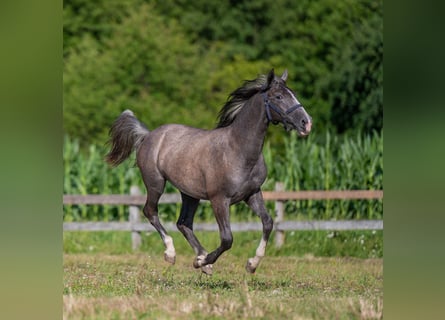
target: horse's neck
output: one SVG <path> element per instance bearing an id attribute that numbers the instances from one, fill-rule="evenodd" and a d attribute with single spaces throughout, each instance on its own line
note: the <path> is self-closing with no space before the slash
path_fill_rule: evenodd
<path id="1" fill-rule="evenodd" d="M 231 126 L 233 138 L 239 143 L 237 143 L 240 148 L 240 153 L 249 161 L 255 162 L 259 158 L 261 154 L 268 125 L 265 114 L 264 103 L 260 95 L 257 94 L 248 101 L 237 116 Z"/>

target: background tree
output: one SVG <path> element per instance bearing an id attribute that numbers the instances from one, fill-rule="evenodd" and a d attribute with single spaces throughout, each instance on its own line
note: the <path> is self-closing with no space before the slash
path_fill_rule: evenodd
<path id="1" fill-rule="evenodd" d="M 357 28 L 353 35 L 352 41 L 348 41 L 343 49 L 338 51 L 334 59 L 339 62 L 334 65 L 333 72 L 320 83 L 320 93 L 331 105 L 330 121 L 339 133 L 360 130 L 364 132 L 375 130 L 380 131 L 383 127 L 383 54 L 382 21 L 375 15 Z"/>
<path id="2" fill-rule="evenodd" d="M 308 0 L 244 1 L 167 0 L 162 2 L 150 0 L 104 1 L 66 0 L 64 4 L 64 126 L 66 134 L 80 138 L 84 144 L 92 142 L 104 143 L 109 126 L 119 113 L 126 108 L 134 110 L 140 119 L 151 128 L 167 122 L 178 122 L 204 128 L 214 127 L 218 110 L 224 103 L 229 93 L 241 85 L 242 80 L 255 78 L 259 73 L 266 73 L 273 67 L 278 73 L 288 68 L 290 77 L 288 83 L 295 91 L 314 119 L 313 133 L 323 138 L 327 129 L 335 128 L 338 133 L 357 130 L 365 133 L 382 128 L 382 84 L 383 80 L 382 1 L 330 0 L 312 1 Z M 270 135 L 277 140 L 283 134 L 281 130 L 272 129 Z"/>

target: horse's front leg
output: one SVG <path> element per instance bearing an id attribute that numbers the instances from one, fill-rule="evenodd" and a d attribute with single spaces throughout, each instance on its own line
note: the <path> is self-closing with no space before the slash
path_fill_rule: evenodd
<path id="1" fill-rule="evenodd" d="M 249 206 L 261 219 L 263 227 L 263 233 L 262 238 L 258 247 L 256 251 L 256 255 L 253 257 L 248 259 L 246 266 L 246 270 L 251 273 L 254 273 L 264 255 L 265 255 L 265 251 L 270 234 L 273 228 L 273 220 L 270 215 L 269 215 L 265 206 L 261 191 L 260 191 L 247 198 L 246 202 Z"/>
<path id="2" fill-rule="evenodd" d="M 228 250 L 232 247 L 233 239 L 232 233 L 230 228 L 229 209 L 230 200 L 226 198 L 215 198 L 210 200 L 219 229 L 221 242 L 219 247 L 217 249 L 206 255 L 198 255 L 194 262 L 194 267 L 197 268 L 207 265 L 212 264 L 216 261 L 223 252 Z"/>

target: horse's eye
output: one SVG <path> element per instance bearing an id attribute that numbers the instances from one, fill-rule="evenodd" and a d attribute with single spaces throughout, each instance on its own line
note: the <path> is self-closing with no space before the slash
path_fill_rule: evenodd
<path id="1" fill-rule="evenodd" d="M 276 99 L 281 100 L 282 99 L 282 95 L 278 95 L 277 94 Z"/>

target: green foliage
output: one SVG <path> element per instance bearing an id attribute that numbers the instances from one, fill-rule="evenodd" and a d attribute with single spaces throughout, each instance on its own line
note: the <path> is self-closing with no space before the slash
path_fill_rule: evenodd
<path id="1" fill-rule="evenodd" d="M 267 141 L 264 148 L 264 154 L 268 170 L 268 177 L 262 190 L 273 190 L 276 182 L 284 182 L 286 190 L 318 190 L 383 189 L 383 134 L 346 136 L 341 138 L 331 135 L 327 132 L 325 138 L 318 141 L 316 137 L 297 138 L 295 134 L 285 138 L 282 149 L 271 144 Z M 81 151 L 78 140 L 73 140 L 66 137 L 64 147 L 64 194 L 129 194 L 130 186 L 137 185 L 145 193 L 145 188 L 140 177 L 139 169 L 134 165 L 134 159 L 127 160 L 116 168 L 111 168 L 102 160 L 107 151 L 104 146 L 89 145 L 88 151 Z M 286 214 L 293 219 L 380 219 L 383 215 L 382 200 L 305 200 L 303 201 L 290 201 L 286 203 Z M 64 221 L 97 220 L 126 220 L 128 216 L 127 208 L 123 206 L 64 206 Z M 180 204 L 165 204 L 160 206 L 161 219 L 175 221 L 180 208 Z M 232 207 L 232 220 L 257 219 L 247 207 L 242 204 Z M 213 221 L 213 214 L 208 203 L 200 204 L 197 215 L 201 219 Z M 167 184 L 165 192 L 177 192 L 173 186 Z M 268 202 L 267 206 L 273 213 L 273 202 Z"/>
<path id="2" fill-rule="evenodd" d="M 289 138 L 284 139 L 285 146 L 282 154 L 267 142 L 264 151 L 265 157 L 268 164 L 268 178 L 264 186 L 264 190 L 271 190 L 276 182 L 284 182 L 286 190 L 379 190 L 383 189 L 383 135 L 375 132 L 371 135 L 357 135 L 339 137 L 336 135 L 332 136 L 327 131 L 324 140 L 318 143 L 316 136 L 310 135 L 304 139 L 298 139 L 293 131 Z M 305 219 L 325 219 L 340 218 L 344 219 L 357 218 L 381 218 L 383 213 L 382 201 L 377 200 L 305 200 L 286 203 L 286 212 L 293 216 Z"/>
<path id="3" fill-rule="evenodd" d="M 340 72 L 346 61 L 352 66 L 356 82 L 366 82 L 368 78 L 379 78 L 380 66 L 382 59 L 382 1 L 373 2 L 349 0 L 298 1 L 280 0 L 272 2 L 261 0 L 259 1 L 222 1 L 211 3 L 207 1 L 164 1 L 157 6 L 162 15 L 173 16 L 198 43 L 202 43 L 206 48 L 221 42 L 226 44 L 224 64 L 231 66 L 240 55 L 249 61 L 264 61 L 278 69 L 288 68 L 290 72 L 289 84 L 300 96 L 300 100 L 306 105 L 314 120 L 315 126 L 322 129 L 331 125 L 330 112 L 337 110 L 332 101 L 333 97 L 341 94 L 342 86 L 341 81 L 349 81 L 350 75 Z M 381 129 L 382 111 L 380 107 L 373 117 L 361 116 L 361 120 L 365 119 L 369 123 L 362 127 L 360 123 L 354 123 L 359 130 Z M 371 91 L 382 90 L 382 81 L 374 81 L 359 95 L 366 100 Z M 351 56 L 343 58 L 345 49 L 350 48 L 351 54 L 362 56 L 351 61 Z M 326 85 L 326 79 L 331 79 L 330 83 L 340 88 L 333 93 L 329 92 L 336 89 Z M 363 108 L 358 108 L 355 113 L 368 112 Z M 337 121 L 332 124 L 338 128 L 342 125 Z M 228 78 L 235 73 L 224 73 Z M 266 72 L 259 68 L 251 77 L 259 71 Z M 352 94 L 350 89 L 344 95 Z M 358 71 L 365 68 L 366 73 Z M 340 78 L 340 83 L 334 82 Z"/>
<path id="4" fill-rule="evenodd" d="M 92 37 L 100 43 L 107 38 L 111 36 L 113 32 L 126 17 L 132 9 L 140 5 L 144 1 L 140 0 L 97 0 L 93 1 L 83 0 L 69 0 L 63 2 L 63 27 L 64 49 L 64 56 L 69 55 L 69 51 L 79 43 L 84 36 L 88 35 Z"/>
<path id="5" fill-rule="evenodd" d="M 127 19 L 113 32 L 113 36 L 104 40 L 101 46 L 89 35 L 84 36 L 77 46 L 71 50 L 65 65 L 64 82 L 64 107 L 65 127 L 67 132 L 83 141 L 105 141 L 108 129 L 114 118 L 125 108 L 130 108 L 140 115 L 143 122 L 147 123 L 149 127 L 158 126 L 167 118 L 172 122 L 179 122 L 184 118 L 190 118 L 190 107 L 195 106 L 194 111 L 199 113 L 199 104 L 196 98 L 202 95 L 198 90 L 190 90 L 190 84 L 200 81 L 198 72 L 194 72 L 198 67 L 200 60 L 197 54 L 198 48 L 189 42 L 181 33 L 179 28 L 174 22 L 168 23 L 153 13 L 151 7 L 145 5 L 131 11 Z M 205 108 L 201 108 L 204 113 L 201 119 L 205 119 Z M 149 107 L 149 113 L 142 110 Z"/>
<path id="6" fill-rule="evenodd" d="M 380 130 L 384 127 L 382 117 L 383 107 L 383 24 L 378 15 L 372 15 L 369 19 L 364 21 L 354 30 L 351 40 L 339 51 L 335 53 L 334 59 L 339 62 L 334 67 L 333 72 L 328 75 L 320 85 L 320 94 L 325 96 L 331 105 L 331 114 L 330 119 L 338 133 L 360 130 L 369 132 L 373 130 Z"/>
<path id="7" fill-rule="evenodd" d="M 274 233 L 272 233 L 267 249 L 267 257 L 300 256 L 311 255 L 319 257 L 328 256 L 343 256 L 361 258 L 383 258 L 383 231 L 362 230 L 364 231 L 285 231 L 285 242 L 279 249 L 274 244 Z M 112 231 L 93 232 L 77 231 L 64 232 L 63 239 L 63 253 L 74 254 L 84 253 L 91 254 L 129 254 L 133 253 L 132 249 L 130 232 Z M 243 259 L 249 255 L 254 255 L 262 232 L 233 232 L 234 244 L 228 254 Z M 152 256 L 162 257 L 165 248 L 157 232 L 141 233 L 142 241 L 140 251 Z M 204 247 L 211 251 L 220 244 L 220 236 L 218 232 L 202 231 L 195 231 L 196 235 Z M 193 251 L 189 244 L 178 230 L 177 232 L 169 232 L 173 239 L 178 256 L 192 255 Z"/>
<path id="8" fill-rule="evenodd" d="M 314 130 L 322 132 L 333 126 L 341 133 L 345 130 L 371 132 L 382 128 L 382 1 L 373 2 L 349 0 L 293 1 L 286 0 L 268 1 L 195 1 L 177 0 L 159 1 L 141 0 L 117 1 L 98 1 L 70 0 L 64 2 L 64 122 L 65 133 L 80 139 L 82 147 L 92 143 L 103 143 L 106 139 L 106 133 L 113 120 L 124 108 L 132 108 L 150 129 L 165 123 L 179 122 L 202 128 L 213 128 L 218 109 L 223 105 L 229 93 L 241 85 L 242 81 L 267 72 L 273 67 L 280 73 L 287 67 L 290 76 L 288 83 L 314 119 Z M 282 132 L 272 131 L 273 140 L 278 140 Z"/>

